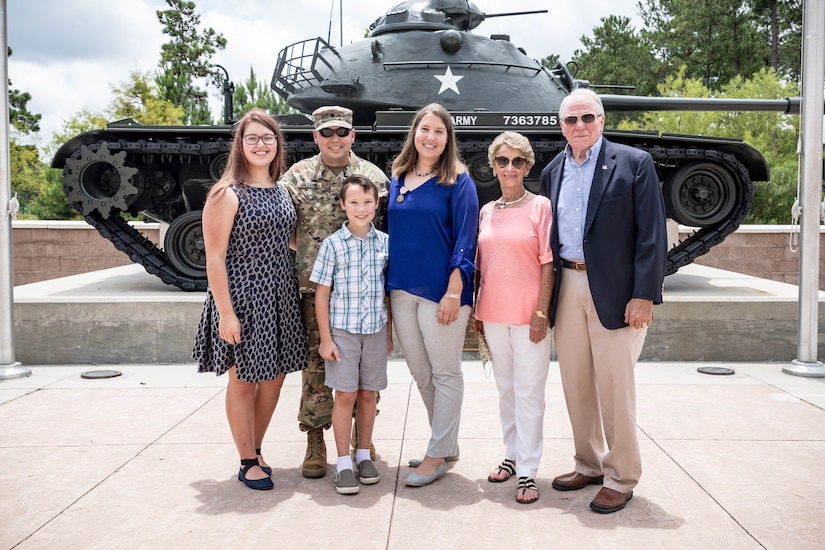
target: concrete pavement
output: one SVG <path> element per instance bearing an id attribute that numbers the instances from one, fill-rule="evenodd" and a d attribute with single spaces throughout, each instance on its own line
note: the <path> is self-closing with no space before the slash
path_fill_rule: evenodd
<path id="1" fill-rule="evenodd" d="M 551 478 L 572 468 L 572 442 L 556 362 L 548 379 L 544 453 L 537 480 L 541 495 L 537 502 L 526 506 L 515 502 L 516 480 L 494 485 L 486 480 L 488 473 L 503 457 L 495 384 L 478 362 L 465 361 L 465 396 L 460 436 L 461 458 L 444 478 L 424 488 L 406 488 L 407 460 L 424 452 L 428 435 L 426 413 L 403 360 L 389 363 L 390 385 L 383 393 L 374 437 L 382 480 L 351 497 L 336 494 L 333 483 L 334 443 L 328 431 L 329 475 L 319 480 L 304 479 L 299 470 L 306 443 L 296 424 L 300 375 L 289 375 L 264 446 L 264 455 L 273 469 L 274 491 L 250 491 L 237 480 L 238 460 L 224 414 L 225 379 L 195 372 L 195 364 L 29 366 L 33 376 L 0 382 L 0 549 L 222 548 L 405 549 L 444 547 L 453 549 L 566 548 L 825 548 L 825 380 L 783 375 L 780 363 L 724 363 L 736 371 L 731 377 L 699 374 L 696 367 L 720 363 L 641 363 L 638 367 L 638 425 L 645 473 L 626 509 L 611 515 L 594 514 L 587 506 L 599 487 L 561 493 L 552 489 Z M 123 375 L 108 379 L 84 379 L 81 373 L 107 368 L 118 369 Z"/>

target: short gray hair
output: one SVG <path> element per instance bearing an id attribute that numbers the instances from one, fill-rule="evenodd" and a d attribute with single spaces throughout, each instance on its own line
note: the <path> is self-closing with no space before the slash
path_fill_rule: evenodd
<path id="1" fill-rule="evenodd" d="M 604 115 L 605 113 L 603 104 L 601 98 L 595 92 L 588 88 L 576 88 L 562 100 L 559 109 L 559 115 L 562 119 L 566 116 L 568 104 L 574 100 L 579 100 L 586 99 L 596 104 L 598 111 L 595 115 Z"/>

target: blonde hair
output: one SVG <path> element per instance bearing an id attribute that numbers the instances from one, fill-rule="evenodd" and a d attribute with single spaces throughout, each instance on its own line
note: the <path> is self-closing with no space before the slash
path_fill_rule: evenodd
<path id="1" fill-rule="evenodd" d="M 467 171 L 461 160 L 455 135 L 454 126 L 450 115 L 446 108 L 437 103 L 431 103 L 418 110 L 413 120 L 401 151 L 392 164 L 392 173 L 396 178 L 413 169 L 417 162 L 418 156 L 414 141 L 416 132 L 424 116 L 432 114 L 438 117 L 445 125 L 447 132 L 447 142 L 444 150 L 434 168 L 437 183 L 447 185 L 454 184 L 459 174 Z"/>
<path id="2" fill-rule="evenodd" d="M 493 141 L 488 148 L 488 161 L 490 166 L 493 166 L 495 156 L 501 146 L 505 145 L 521 152 L 531 167 L 535 164 L 535 155 L 528 138 L 519 133 L 510 131 L 506 131 L 498 135 Z"/>
<path id="3" fill-rule="evenodd" d="M 273 180 L 279 179 L 285 170 L 285 143 L 283 135 L 276 120 L 263 109 L 256 108 L 250 110 L 237 122 L 233 131 L 233 139 L 225 169 L 220 179 L 213 186 L 209 193 L 208 198 L 224 193 L 228 187 L 235 185 L 244 189 L 249 178 L 249 167 L 243 152 L 243 138 L 245 130 L 250 124 L 256 122 L 269 128 L 276 137 L 278 149 L 277 154 L 269 166 L 269 174 Z"/>

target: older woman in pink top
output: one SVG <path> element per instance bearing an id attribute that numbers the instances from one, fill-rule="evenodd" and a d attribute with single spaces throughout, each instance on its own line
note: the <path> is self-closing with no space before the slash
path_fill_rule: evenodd
<path id="1" fill-rule="evenodd" d="M 548 315 L 554 279 L 550 244 L 551 204 L 547 198 L 528 192 L 524 186 L 524 179 L 535 162 L 535 155 L 527 138 L 515 132 L 505 132 L 497 137 L 489 147 L 488 158 L 502 190 L 502 197 L 485 205 L 480 212 L 476 267 L 479 278 L 478 291 L 472 328 L 478 334 L 484 334 L 490 350 L 493 370 L 500 397 L 500 414 L 506 458 L 488 477 L 489 482 L 503 482 L 515 475 L 519 478 L 516 500 L 521 503 L 533 503 L 540 497 L 535 481 L 543 447 L 543 419 L 545 407 L 545 388 L 551 352 L 551 339 L 548 328 Z"/>

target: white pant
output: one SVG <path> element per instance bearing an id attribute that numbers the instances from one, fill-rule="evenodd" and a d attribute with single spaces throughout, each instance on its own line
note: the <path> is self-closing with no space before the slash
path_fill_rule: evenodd
<path id="1" fill-rule="evenodd" d="M 458 319 L 450 325 L 439 325 L 437 318 L 438 304 L 403 291 L 393 290 L 390 294 L 393 324 L 408 367 L 417 385 L 428 414 L 431 431 L 431 435 L 426 455 L 435 458 L 458 455 L 458 434 L 463 395 L 463 376 L 461 366 L 461 355 L 471 310 L 471 306 L 462 306 L 459 311 Z"/>
<path id="2" fill-rule="evenodd" d="M 539 343 L 530 342 L 530 325 L 512 325 L 488 322 L 484 322 L 484 331 L 490 350 L 492 361 L 492 368 L 499 393 L 500 417 L 506 453 L 505 457 L 516 462 L 516 473 L 518 477 L 535 478 L 541 458 L 543 447 L 543 423 L 545 408 L 545 391 L 551 353 L 551 338 L 549 329 L 546 337 Z"/>

